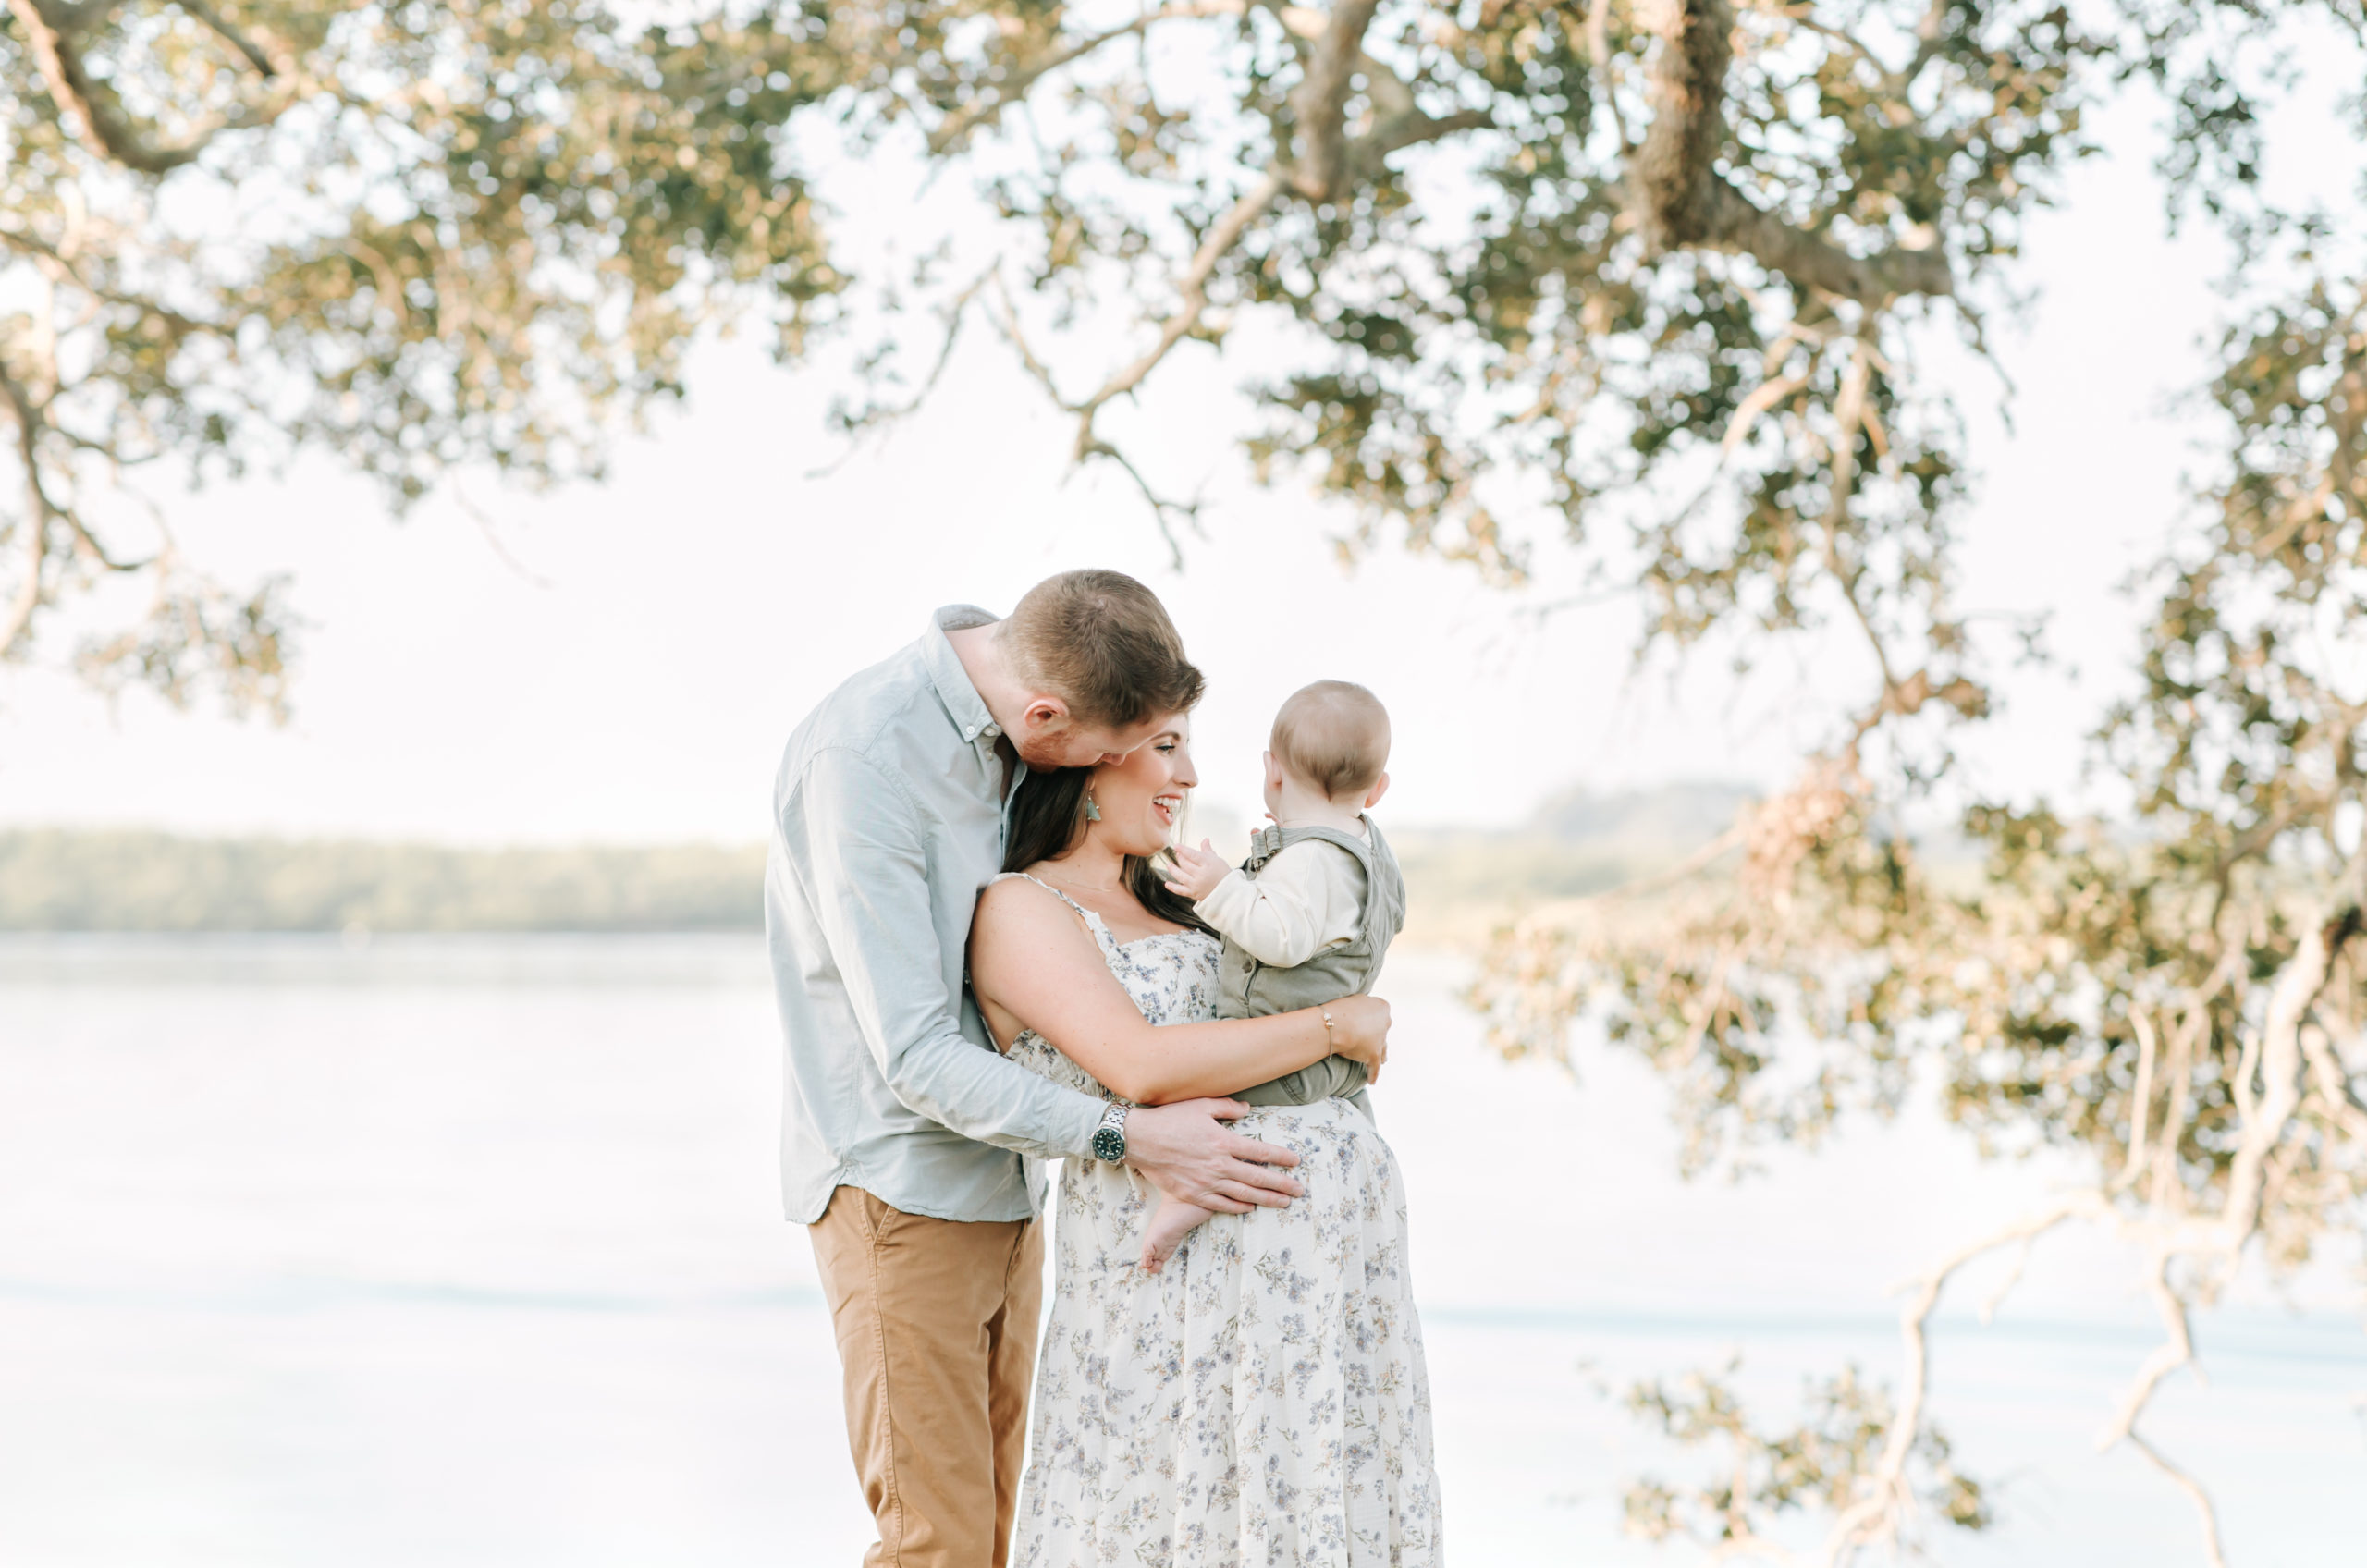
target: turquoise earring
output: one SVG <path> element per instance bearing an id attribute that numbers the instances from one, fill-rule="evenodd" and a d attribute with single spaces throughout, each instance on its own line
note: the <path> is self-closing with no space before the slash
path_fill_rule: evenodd
<path id="1" fill-rule="evenodd" d="M 1101 820 L 1101 815 L 1092 795 L 1088 791 L 1085 802 L 1085 817 L 1087 822 L 1097 822 Z"/>

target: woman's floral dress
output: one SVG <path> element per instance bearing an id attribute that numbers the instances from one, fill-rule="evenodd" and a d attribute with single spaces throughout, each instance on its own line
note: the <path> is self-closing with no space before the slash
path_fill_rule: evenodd
<path id="1" fill-rule="evenodd" d="M 1044 1334 L 1015 1542 L 1020 1568 L 1429 1568 L 1441 1561 L 1440 1511 L 1423 1350 L 1410 1281 L 1405 1194 L 1395 1156 L 1361 1112 L 1336 1098 L 1309 1108 L 1258 1108 L 1236 1124 L 1245 1134 L 1294 1149 L 1306 1195 L 1283 1208 L 1215 1217 L 1192 1233 L 1159 1275 L 1138 1268 L 1143 1231 L 1157 1194 L 1131 1170 L 1087 1158 L 1065 1161 L 1058 1198 L 1053 1303 Z M 1085 919 L 1113 972 L 1147 1019 L 1158 1025 L 1214 1018 L 1219 944 L 1196 931 L 1118 943 L 1097 915 L 1070 901 Z M 1032 1030 L 1012 1042 L 1010 1056 L 1056 1082 L 1116 1098 Z"/>

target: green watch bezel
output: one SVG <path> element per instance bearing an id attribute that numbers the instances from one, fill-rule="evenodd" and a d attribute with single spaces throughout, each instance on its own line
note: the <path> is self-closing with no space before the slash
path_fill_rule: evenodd
<path id="1" fill-rule="evenodd" d="M 1095 1158 L 1105 1162 L 1115 1163 L 1122 1161 L 1126 1152 L 1126 1143 L 1123 1127 L 1125 1107 L 1114 1107 L 1092 1136 L 1090 1149 Z"/>

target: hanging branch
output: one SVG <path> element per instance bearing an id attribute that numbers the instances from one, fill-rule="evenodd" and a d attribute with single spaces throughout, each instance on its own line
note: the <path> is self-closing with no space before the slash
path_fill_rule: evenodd
<path id="1" fill-rule="evenodd" d="M 287 92 L 217 117 L 179 142 L 165 142 L 129 115 L 111 85 L 91 72 L 85 54 L 92 35 L 106 23 L 116 7 L 114 0 L 8 0 L 10 10 L 23 31 L 53 99 L 74 116 L 86 144 L 97 154 L 141 175 L 162 176 L 194 161 L 226 130 L 256 129 L 270 124 L 296 100 Z M 268 82 L 278 82 L 282 69 L 255 43 L 220 19 L 208 6 L 192 6 L 182 8 L 224 40 Z"/>
<path id="2" fill-rule="evenodd" d="M 1041 54 L 1004 67 L 987 84 L 981 95 L 946 114 L 926 134 L 928 152 L 941 155 L 962 150 L 975 132 L 994 127 L 1010 108 L 1022 103 L 1038 81 L 1122 39 L 1143 36 L 1164 22 L 1243 16 L 1248 8 L 1247 0 L 1185 0 L 1182 3 L 1159 6 L 1123 25 L 1063 40 Z M 1316 26 L 1311 14 L 1297 8 L 1283 8 L 1285 25 Z"/>
<path id="3" fill-rule="evenodd" d="M 1630 165 L 1628 204 L 1648 244 L 1659 251 L 1696 247 L 1748 255 L 1800 285 L 1874 307 L 1903 295 L 1946 296 L 1955 293 L 1954 275 L 1944 251 L 1895 246 L 1866 255 L 1854 254 L 1819 235 L 1798 229 L 1753 203 L 1716 171 L 1715 164 L 1726 144 L 1725 80 L 1732 59 L 1733 9 L 1728 0 L 1661 0 L 1648 7 L 1648 27 L 1660 43 L 1649 69 L 1648 95 L 1653 115 Z"/>

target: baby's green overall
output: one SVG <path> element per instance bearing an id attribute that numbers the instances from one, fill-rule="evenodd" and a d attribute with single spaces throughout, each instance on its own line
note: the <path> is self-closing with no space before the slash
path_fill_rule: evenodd
<path id="1" fill-rule="evenodd" d="M 1364 820 L 1370 841 L 1328 827 L 1269 827 L 1256 834 L 1241 872 L 1251 879 L 1283 849 L 1308 839 L 1321 841 L 1355 859 L 1365 888 L 1361 926 L 1355 938 L 1318 952 L 1304 963 L 1285 968 L 1264 964 L 1227 937 L 1220 957 L 1219 1016 L 1226 1019 L 1268 1016 L 1321 1005 L 1369 991 L 1390 943 L 1403 926 L 1406 895 L 1398 864 L 1376 824 Z M 1367 1070 L 1363 1063 L 1333 1055 L 1299 1071 L 1229 1096 L 1254 1106 L 1306 1106 L 1331 1096 L 1345 1097 L 1371 1118 Z"/>

